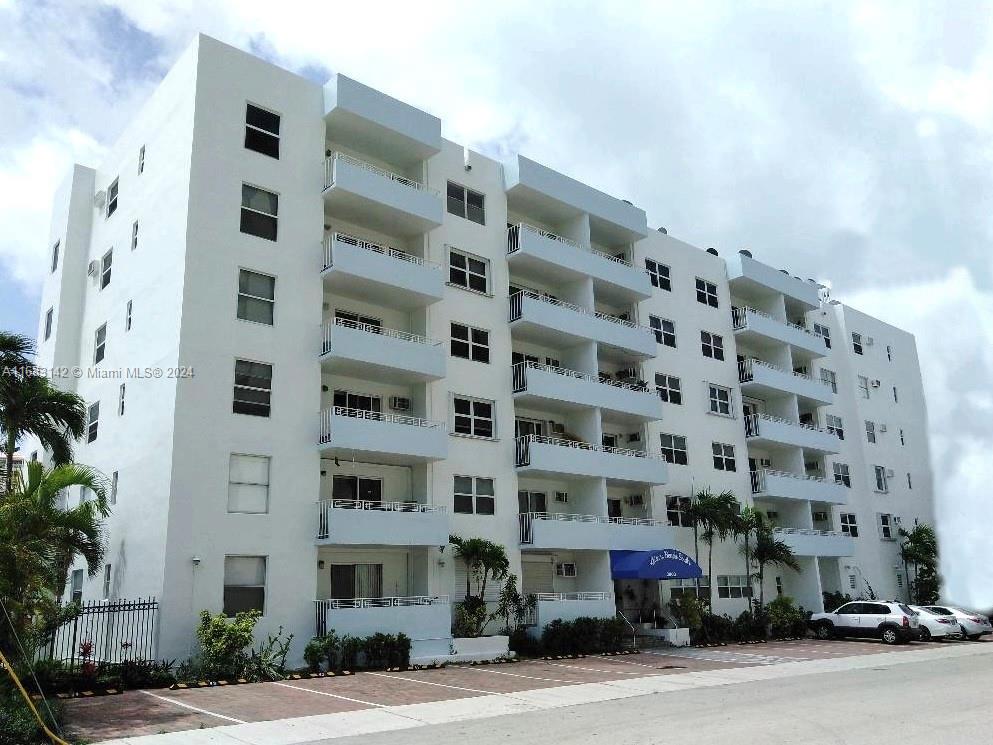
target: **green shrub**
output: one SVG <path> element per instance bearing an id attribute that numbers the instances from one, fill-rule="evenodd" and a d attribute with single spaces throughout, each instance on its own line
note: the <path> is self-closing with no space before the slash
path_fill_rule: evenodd
<path id="1" fill-rule="evenodd" d="M 265 681 L 282 680 L 285 676 L 286 660 L 294 635 L 290 634 L 283 636 L 281 625 L 275 634 L 269 634 L 264 642 L 260 644 L 258 648 L 252 650 L 246 666 L 246 677 L 253 681 Z"/>
<path id="2" fill-rule="evenodd" d="M 480 597 L 470 596 L 460 603 L 456 605 L 452 628 L 453 635 L 457 637 L 477 637 L 485 624 L 487 619 L 486 603 Z"/>
<path id="3" fill-rule="evenodd" d="M 776 598 L 766 605 L 771 633 L 774 638 L 780 638 L 806 635 L 806 615 L 803 609 L 795 606 L 792 598 L 784 595 Z"/>
<path id="4" fill-rule="evenodd" d="M 540 656 L 542 649 L 540 641 L 530 634 L 526 628 L 518 628 L 510 631 L 509 636 L 509 650 L 521 656 Z"/>
<path id="5" fill-rule="evenodd" d="M 625 647 L 630 631 L 625 622 L 621 618 L 614 617 L 610 618 L 598 619 L 600 621 L 599 636 L 599 643 L 600 651 L 607 652 L 614 652 L 621 651 Z"/>
<path id="6" fill-rule="evenodd" d="M 363 638 L 346 635 L 341 638 L 340 649 L 340 653 L 337 658 L 337 670 L 353 670 L 357 668 L 359 655 L 363 650 Z"/>
<path id="7" fill-rule="evenodd" d="M 212 615 L 204 609 L 200 615 L 200 622 L 195 633 L 200 643 L 200 654 L 202 671 L 209 679 L 214 680 L 240 676 L 244 673 L 248 660 L 248 651 L 253 641 L 253 632 L 261 614 L 256 611 L 238 613 L 232 621 L 222 614 Z"/>
<path id="8" fill-rule="evenodd" d="M 579 617 L 572 622 L 572 632 L 570 636 L 570 654 L 596 653 L 602 651 L 601 644 L 601 620 L 590 617 Z"/>
<path id="9" fill-rule="evenodd" d="M 398 633 L 395 638 L 394 655 L 392 659 L 392 667 L 408 668 L 410 664 L 410 657 L 412 642 L 410 638 L 404 633 Z"/>
<path id="10" fill-rule="evenodd" d="M 706 606 L 694 596 L 686 594 L 679 597 L 672 598 L 669 604 L 670 609 L 679 627 L 690 629 L 691 640 L 695 631 L 698 636 L 702 625 L 702 618 L 706 610 Z"/>
<path id="11" fill-rule="evenodd" d="M 701 619 L 701 626 L 699 630 L 699 638 L 702 643 L 721 643 L 729 641 L 734 638 L 733 629 L 734 622 L 727 614 L 716 614 L 707 612 L 702 614 Z"/>
<path id="12" fill-rule="evenodd" d="M 544 627 L 539 645 L 530 645 L 518 636 L 515 641 L 534 651 L 537 646 L 544 654 L 555 655 L 590 654 L 619 651 L 624 648 L 630 631 L 621 619 L 581 617 L 571 622 L 556 618 Z"/>
<path id="13" fill-rule="evenodd" d="M 826 591 L 822 593 L 822 597 L 825 611 L 832 612 L 844 604 L 852 600 L 851 596 L 838 591 Z"/>
<path id="14" fill-rule="evenodd" d="M 34 715 L 19 693 L 5 681 L 0 684 L 0 745 L 26 745 L 49 742 L 39 725 Z M 61 720 L 62 712 L 57 700 L 49 703 L 57 721 Z M 45 708 L 40 708 L 39 712 L 45 719 L 49 727 L 55 729 L 56 722 L 52 721 Z"/>

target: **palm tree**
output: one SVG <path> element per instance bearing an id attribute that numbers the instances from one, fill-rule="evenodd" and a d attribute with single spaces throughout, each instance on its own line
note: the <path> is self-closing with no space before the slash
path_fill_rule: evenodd
<path id="1" fill-rule="evenodd" d="M 509 571 L 509 561 L 504 546 L 482 538 L 471 538 L 465 539 L 455 535 L 450 535 L 449 540 L 451 544 L 455 546 L 455 557 L 462 560 L 465 564 L 467 569 L 466 580 L 466 599 L 472 597 L 470 578 L 475 577 L 477 582 L 478 598 L 485 598 L 486 587 L 488 579 L 499 581 L 504 579 Z"/>
<path id="2" fill-rule="evenodd" d="M 13 491 L 13 457 L 17 441 L 22 436 L 27 434 L 34 435 L 51 454 L 55 466 L 71 462 L 74 441 L 82 437 L 86 424 L 86 407 L 82 399 L 76 394 L 57 389 L 45 377 L 29 374 L 14 377 L 14 383 L 0 390 L 0 435 L 3 439 L 6 457 L 6 482 L 2 491 L 8 494 Z"/>
<path id="3" fill-rule="evenodd" d="M 765 516 L 761 511 L 753 507 L 744 507 L 737 516 L 734 527 L 734 534 L 743 539 L 743 546 L 741 551 L 744 557 L 746 566 L 746 577 L 749 583 L 749 589 L 751 589 L 751 546 L 750 541 L 752 536 L 757 534 L 765 525 Z M 749 601 L 749 613 L 753 605 Z"/>
<path id="4" fill-rule="evenodd" d="M 696 504 L 700 525 L 703 529 L 702 538 L 708 545 L 708 575 L 710 579 L 709 606 L 713 607 L 713 594 L 716 584 L 713 580 L 713 556 L 714 544 L 717 539 L 723 542 L 731 535 L 735 521 L 740 505 L 732 492 L 726 491 L 715 495 L 708 488 L 697 494 L 697 500 Z"/>
<path id="5" fill-rule="evenodd" d="M 937 589 L 937 564 L 938 550 L 936 534 L 931 526 L 925 523 L 915 524 L 911 531 L 907 531 L 901 527 L 898 532 L 901 539 L 900 554 L 903 561 L 908 588 L 908 600 L 919 604 L 928 602 Z M 913 581 L 910 577 L 909 564 L 913 564 Z"/>
<path id="6" fill-rule="evenodd" d="M 0 386 L 10 383 L 17 373 L 30 365 L 30 359 L 33 355 L 35 350 L 33 341 L 28 337 L 23 335 L 0 331 Z"/>
<path id="7" fill-rule="evenodd" d="M 18 633 L 26 629 L 43 608 L 63 592 L 68 568 L 79 558 L 85 561 L 90 577 L 100 570 L 104 553 L 103 521 L 109 514 L 106 498 L 106 481 L 100 473 L 90 467 L 74 464 L 59 466 L 47 471 L 39 461 L 27 465 L 27 477 L 18 489 L 0 498 L 0 596 Z M 94 496 L 71 509 L 64 507 L 60 496 L 73 486 L 85 486 Z M 8 624 L 0 624 L 0 644 L 6 650 L 11 650 Z"/>
<path id="8" fill-rule="evenodd" d="M 763 525 L 756 533 L 756 543 L 753 557 L 758 567 L 757 577 L 760 587 L 760 594 L 759 607 L 760 611 L 764 609 L 764 574 L 766 565 L 782 566 L 800 572 L 801 568 L 791 548 L 784 542 L 776 538 L 770 526 Z"/>

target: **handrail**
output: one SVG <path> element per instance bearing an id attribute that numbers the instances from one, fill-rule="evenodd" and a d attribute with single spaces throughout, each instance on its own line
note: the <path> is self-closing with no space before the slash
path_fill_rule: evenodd
<path id="1" fill-rule="evenodd" d="M 603 384 L 634 391 L 643 392 L 648 392 L 647 384 L 643 386 L 609 378 L 605 379 L 591 374 L 541 363 L 530 360 L 512 364 L 512 376 L 514 383 L 514 392 L 519 392 L 527 389 L 526 369 L 530 368 L 559 375 L 583 380 L 599 384 Z"/>
<path id="2" fill-rule="evenodd" d="M 733 306 L 732 313 L 733 328 L 737 330 L 743 329 L 747 327 L 747 315 L 750 313 L 769 319 L 801 331 L 813 337 L 823 340 L 823 337 L 818 336 L 804 326 L 795 323 L 787 320 L 782 320 L 766 312 L 747 306 Z"/>
<path id="3" fill-rule="evenodd" d="M 356 409 L 338 406 L 334 406 L 321 412 L 320 431 L 320 442 L 325 443 L 331 440 L 334 417 L 346 417 L 357 418 L 394 423 L 405 425 L 422 427 L 432 429 L 446 426 L 444 422 L 434 421 L 417 417 Z"/>
<path id="4" fill-rule="evenodd" d="M 637 631 L 636 627 L 632 624 L 622 611 L 616 610 L 616 615 L 620 616 L 626 624 L 630 629 L 632 633 L 632 647 L 636 649 L 637 647 Z"/>
<path id="5" fill-rule="evenodd" d="M 786 369 L 771 363 L 755 358 L 747 358 L 738 362 L 739 376 L 739 382 L 748 382 L 754 379 L 754 374 L 753 367 L 758 366 L 762 367 L 786 374 L 791 374 L 798 378 L 819 383 L 830 388 L 830 383 L 822 379 L 814 377 L 808 374 Z"/>
<path id="6" fill-rule="evenodd" d="M 812 425 L 766 414 L 752 414 L 744 417 L 746 429 L 746 435 L 751 436 L 757 436 L 759 433 L 759 421 L 766 421 L 783 424 L 808 430 L 828 434 L 833 434 L 828 430 Z"/>
<path id="7" fill-rule="evenodd" d="M 508 227 L 508 253 L 513 253 L 519 250 L 519 232 L 524 231 L 532 233 L 544 238 L 559 242 L 563 244 L 598 256 L 613 262 L 632 267 L 632 263 L 625 258 L 612 255 L 589 246 L 556 234 L 552 232 L 524 222 L 519 223 Z"/>
<path id="8" fill-rule="evenodd" d="M 833 484 L 834 482 L 830 481 L 825 478 L 803 474 L 798 474 L 790 472 L 767 468 L 760 470 L 769 475 L 783 477 L 799 480 L 812 481 L 828 484 Z"/>
<path id="9" fill-rule="evenodd" d="M 432 194 L 440 197 L 440 192 L 406 176 L 400 175 L 379 167 L 355 157 L 336 151 L 326 159 L 325 188 L 329 188 L 335 185 L 335 174 L 337 162 L 341 161 L 366 170 L 388 179 L 408 188 Z"/>
<path id="10" fill-rule="evenodd" d="M 333 266 L 333 250 L 334 244 L 339 243 L 367 250 L 413 264 L 441 271 L 441 265 L 428 261 L 406 251 L 384 244 L 379 244 L 347 233 L 336 232 L 326 235 L 324 243 L 325 251 L 324 269 Z"/>
<path id="11" fill-rule="evenodd" d="M 557 593 L 554 592 L 550 593 L 534 593 L 536 601 L 543 602 L 572 601 L 595 600 L 608 600 L 613 598 L 613 593 L 609 592 L 563 592 Z"/>
<path id="12" fill-rule="evenodd" d="M 376 511 L 406 513 L 440 513 L 448 511 L 444 505 L 431 505 L 414 502 L 407 502 L 393 501 L 387 502 L 367 500 L 335 499 L 324 499 L 318 501 L 318 526 L 317 539 L 326 539 L 330 537 L 334 519 L 331 514 L 334 509 L 343 510 Z"/>
<path id="13" fill-rule="evenodd" d="M 804 535 L 819 536 L 823 536 L 842 537 L 848 535 L 842 532 L 838 531 L 821 530 L 802 528 L 774 527 L 772 533 L 777 534 Z"/>
<path id="14" fill-rule="evenodd" d="M 661 454 L 649 453 L 645 451 L 598 445 L 542 435 L 531 434 L 515 438 L 518 446 L 518 455 L 522 446 L 527 450 L 532 443 L 546 444 L 583 450 L 610 453 L 632 457 L 645 458 L 663 461 L 665 460 Z M 527 464 L 518 462 L 518 466 Z"/>
<path id="15" fill-rule="evenodd" d="M 448 595 L 429 596 L 401 596 L 370 598 L 324 599 L 315 600 L 316 604 L 323 605 L 328 608 L 341 609 L 364 608 L 397 607 L 425 606 L 443 604 L 449 604 L 450 600 Z"/>
<path id="16" fill-rule="evenodd" d="M 441 346 L 441 341 L 408 332 L 356 321 L 340 317 L 336 317 L 324 325 L 324 333 L 322 349 L 322 355 L 333 350 L 333 330 L 336 325 L 364 332 L 396 339 L 402 341 L 432 346 Z"/>
<path id="17" fill-rule="evenodd" d="M 593 317 L 629 327 L 654 335 L 654 330 L 648 327 L 598 311 L 592 311 L 576 304 L 561 300 L 546 294 L 541 294 L 531 290 L 523 289 L 510 295 L 511 306 L 510 321 L 517 320 L 521 315 L 521 307 L 522 297 L 528 297 L 560 307 L 588 316 Z"/>
<path id="18" fill-rule="evenodd" d="M 633 525 L 662 526 L 667 527 L 669 522 L 650 518 L 620 517 L 611 517 L 599 515 L 585 514 L 538 512 L 519 513 L 533 520 L 542 520 L 610 524 Z"/>

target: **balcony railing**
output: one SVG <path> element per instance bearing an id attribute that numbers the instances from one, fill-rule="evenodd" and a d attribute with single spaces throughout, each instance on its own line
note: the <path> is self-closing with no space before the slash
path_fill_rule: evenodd
<path id="1" fill-rule="evenodd" d="M 802 528 L 776 527 L 772 529 L 774 534 L 789 535 L 819 536 L 838 537 L 846 537 L 848 534 L 838 531 L 821 530 Z"/>
<path id="2" fill-rule="evenodd" d="M 597 445 L 560 438 L 532 434 L 516 438 L 516 466 L 530 466 L 530 444 L 547 444 L 562 447 L 567 447 L 580 450 L 609 453 L 631 457 L 648 458 L 665 461 L 661 454 L 651 454 L 645 451 L 620 448 L 608 446 Z"/>
<path id="3" fill-rule="evenodd" d="M 532 526 L 534 521 L 550 521 L 588 523 L 611 525 L 633 525 L 663 527 L 668 527 L 668 521 L 664 521 L 650 518 L 618 517 L 611 517 L 599 515 L 562 513 L 530 512 L 519 514 L 520 540 L 522 544 L 533 544 L 533 537 Z"/>
<path id="4" fill-rule="evenodd" d="M 318 515 L 319 523 L 317 539 L 327 539 L 330 534 L 330 526 L 332 521 L 331 512 L 336 509 L 343 510 L 365 510 L 381 512 L 414 513 L 434 513 L 447 511 L 444 505 L 431 505 L 414 502 L 357 500 L 343 499 L 331 499 L 318 501 Z"/>
<path id="5" fill-rule="evenodd" d="M 532 369 L 598 384 L 610 385 L 619 388 L 635 391 L 644 392 L 648 391 L 647 385 L 640 385 L 610 378 L 606 378 L 590 374 L 531 361 L 516 363 L 512 366 L 513 392 L 521 392 L 527 390 L 527 370 Z"/>
<path id="6" fill-rule="evenodd" d="M 535 593 L 534 597 L 540 602 L 577 601 L 596 601 L 613 600 L 614 594 L 610 592 L 572 592 L 556 593 Z"/>
<path id="7" fill-rule="evenodd" d="M 746 437 L 756 437 L 761 435 L 761 422 L 765 422 L 785 424 L 794 427 L 826 434 L 834 434 L 830 429 L 825 429 L 812 425 L 801 422 L 790 420 L 765 414 L 755 414 L 745 416 L 744 420 Z"/>
<path id="8" fill-rule="evenodd" d="M 345 244 L 387 256 L 402 261 L 436 270 L 441 272 L 441 266 L 435 263 L 427 261 L 413 254 L 394 247 L 369 241 L 346 233 L 336 232 L 326 236 L 324 244 L 325 255 L 324 260 L 324 269 L 334 266 L 334 250 L 335 244 Z"/>
<path id="9" fill-rule="evenodd" d="M 736 306 L 732 308 L 732 313 L 733 329 L 738 330 L 747 328 L 748 324 L 747 320 L 748 314 L 755 314 L 772 320 L 776 322 L 803 332 L 811 337 L 815 339 L 823 339 L 804 326 L 790 321 L 784 321 L 777 318 L 766 312 L 762 311 L 746 306 Z"/>
<path id="10" fill-rule="evenodd" d="M 766 489 L 766 480 L 767 476 L 773 476 L 793 479 L 799 481 L 813 482 L 821 484 L 831 484 L 836 483 L 819 476 L 801 475 L 774 469 L 759 469 L 750 471 L 751 487 L 753 494 L 764 492 Z"/>
<path id="11" fill-rule="evenodd" d="M 380 608 L 418 607 L 449 604 L 449 596 L 445 595 L 437 596 L 415 596 L 341 599 L 324 599 L 315 601 L 317 636 L 325 636 L 328 631 L 328 615 L 331 610 L 338 610 Z"/>
<path id="12" fill-rule="evenodd" d="M 817 378 L 811 376 L 794 370 L 790 371 L 775 365 L 756 358 L 747 358 L 738 362 L 739 382 L 744 383 L 754 381 L 754 369 L 756 366 L 768 369 L 784 374 L 788 374 L 803 380 L 819 383 L 829 388 L 831 387 L 830 382 Z"/>
<path id="13" fill-rule="evenodd" d="M 332 351 L 334 327 L 339 326 L 408 342 L 433 346 L 440 346 L 442 342 L 412 333 L 383 327 L 377 325 L 359 322 L 344 318 L 336 317 L 330 322 L 325 324 L 321 354 L 326 354 Z"/>
<path id="14" fill-rule="evenodd" d="M 334 406 L 321 412 L 321 422 L 320 443 L 328 443 L 332 437 L 333 421 L 335 417 L 350 417 L 433 429 L 447 426 L 442 422 L 429 420 L 417 417 L 364 410 L 338 406 Z"/>
<path id="15" fill-rule="evenodd" d="M 615 256 L 556 234 L 524 222 L 508 227 L 508 255 L 520 249 L 520 238 L 521 232 L 529 232 L 546 239 L 556 241 L 579 250 L 599 256 L 607 260 L 626 266 L 631 267 L 632 263 L 623 256 Z"/>
<path id="16" fill-rule="evenodd" d="M 564 308 L 583 315 L 596 318 L 643 331 L 647 333 L 654 334 L 652 329 L 626 319 L 597 311 L 593 311 L 578 305 L 562 300 L 550 295 L 542 294 L 529 290 L 521 290 L 510 296 L 510 312 L 509 321 L 515 321 L 521 317 L 523 297 L 527 297 L 559 307 Z"/>
<path id="17" fill-rule="evenodd" d="M 440 192 L 406 176 L 394 173 L 349 155 L 339 152 L 335 152 L 326 159 L 325 188 L 329 188 L 335 185 L 337 164 L 341 162 L 373 173 L 408 188 L 440 196 Z"/>

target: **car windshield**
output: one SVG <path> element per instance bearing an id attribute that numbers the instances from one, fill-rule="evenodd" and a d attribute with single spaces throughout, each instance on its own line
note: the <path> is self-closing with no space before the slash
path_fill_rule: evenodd
<path id="1" fill-rule="evenodd" d="M 914 616 L 918 613 L 909 606 L 903 604 L 899 604 L 898 607 L 906 614 L 910 616 Z"/>

